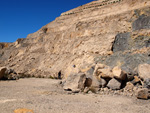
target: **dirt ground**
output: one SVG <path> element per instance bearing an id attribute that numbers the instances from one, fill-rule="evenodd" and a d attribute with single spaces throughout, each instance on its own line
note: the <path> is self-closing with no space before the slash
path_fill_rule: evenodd
<path id="1" fill-rule="evenodd" d="M 44 79 L 35 78 L 31 78 L 29 79 L 22 79 L 15 81 L 0 81 L 0 113 L 15 113 L 27 113 L 32 113 L 31 110 L 34 113 L 150 113 L 150 100 L 139 100 L 133 97 L 131 98 L 125 96 L 113 95 L 88 94 L 73 94 L 63 91 L 62 87 L 59 84 L 60 80 Z M 29 112 L 24 112 L 27 111 L 29 110 L 31 111 Z"/>

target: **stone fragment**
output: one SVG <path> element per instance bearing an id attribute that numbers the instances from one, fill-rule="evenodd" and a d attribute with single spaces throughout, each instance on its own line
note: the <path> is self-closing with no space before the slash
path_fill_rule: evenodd
<path id="1" fill-rule="evenodd" d="M 73 74 L 69 75 L 65 83 L 64 84 L 63 88 L 65 89 L 63 90 L 72 90 L 70 91 L 76 92 L 84 89 L 84 85 L 86 80 L 86 75 L 83 73 L 79 73 L 77 74 Z"/>
<path id="2" fill-rule="evenodd" d="M 120 67 L 116 66 L 117 67 L 114 67 L 112 71 L 115 78 L 122 80 L 125 80 L 126 78 L 126 74 Z"/>
<path id="3" fill-rule="evenodd" d="M 139 89 L 137 93 L 137 98 L 140 99 L 146 99 L 147 100 L 149 96 L 148 89 L 146 88 L 142 88 L 144 89 Z"/>
<path id="4" fill-rule="evenodd" d="M 87 93 L 88 93 L 90 89 L 88 88 L 90 87 L 85 87 L 84 91 L 82 92 Z"/>
<path id="5" fill-rule="evenodd" d="M 2 79 L 4 77 L 5 73 L 5 71 L 8 69 L 5 67 L 0 67 L 0 79 Z"/>
<path id="6" fill-rule="evenodd" d="M 140 64 L 138 67 L 138 73 L 141 78 L 145 80 L 145 79 L 150 78 L 150 65 L 148 64 Z"/>
<path id="7" fill-rule="evenodd" d="M 112 79 L 108 82 L 107 87 L 113 90 L 118 90 L 122 87 L 121 86 L 122 81 L 120 80 L 118 80 L 114 78 Z"/>
<path id="8" fill-rule="evenodd" d="M 125 87 L 124 90 L 132 92 L 130 91 L 133 91 L 134 87 L 134 86 L 131 82 L 127 82 Z"/>
<path id="9" fill-rule="evenodd" d="M 150 89 L 150 78 L 146 78 L 148 79 L 145 79 L 144 84 L 144 88 L 146 88 Z"/>

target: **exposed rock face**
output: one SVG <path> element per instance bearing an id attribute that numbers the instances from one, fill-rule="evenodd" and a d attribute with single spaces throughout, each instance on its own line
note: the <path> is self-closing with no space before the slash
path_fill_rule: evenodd
<path id="1" fill-rule="evenodd" d="M 94 64 L 99 62 L 108 65 L 112 68 L 119 65 L 122 69 L 128 73 L 135 73 L 136 69 L 139 64 L 147 63 L 150 64 L 150 59 L 149 55 L 150 49 L 150 33 L 149 35 L 150 27 L 149 23 L 150 19 L 150 1 L 146 0 L 111 0 L 105 1 L 97 0 L 74 9 L 64 13 L 62 13 L 60 17 L 46 25 L 36 32 L 28 35 L 26 39 L 19 39 L 15 42 L 7 46 L 9 47 L 0 47 L 0 67 L 5 66 L 9 67 L 13 69 L 18 73 L 30 76 L 55 77 L 59 77 L 59 73 L 61 70 L 61 77 L 65 78 L 73 73 L 85 72 L 84 71 L 89 69 Z"/>

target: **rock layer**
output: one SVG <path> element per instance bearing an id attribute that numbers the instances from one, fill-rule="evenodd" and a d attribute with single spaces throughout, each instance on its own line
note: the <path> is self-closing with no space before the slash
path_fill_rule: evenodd
<path id="1" fill-rule="evenodd" d="M 71 74 L 75 73 L 84 72 L 89 69 L 96 63 L 100 62 L 109 66 L 112 68 L 116 66 L 120 67 L 127 72 L 133 73 L 136 72 L 136 69 L 139 64 L 147 63 L 150 64 L 150 59 L 149 55 L 150 49 L 150 33 L 149 35 L 150 27 L 149 23 L 150 15 L 150 1 L 146 0 L 104 0 L 106 1 L 97 0 L 74 9 L 64 13 L 53 21 L 46 25 L 36 32 L 28 35 L 26 39 L 18 39 L 15 43 L 9 44 L 7 48 L 3 47 L 0 50 L 0 67 L 5 66 L 9 67 L 13 69 L 18 73 L 29 76 L 52 77 L 56 77 L 60 76 L 59 72 L 61 72 L 61 77 L 65 78 Z"/>

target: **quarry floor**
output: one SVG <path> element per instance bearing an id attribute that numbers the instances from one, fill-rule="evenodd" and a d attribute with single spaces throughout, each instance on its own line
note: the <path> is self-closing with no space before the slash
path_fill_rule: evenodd
<path id="1" fill-rule="evenodd" d="M 15 81 L 0 81 L 0 113 L 15 113 L 27 113 L 31 113 L 33 112 L 28 112 L 26 111 L 31 110 L 35 113 L 150 113 L 150 100 L 141 100 L 137 99 L 134 97 L 129 97 L 117 95 L 111 95 L 89 94 L 73 94 L 63 91 L 62 87 L 59 84 L 60 80 L 45 79 L 37 78 L 28 78 L 30 79 L 25 78 L 27 79 L 22 79 Z"/>

